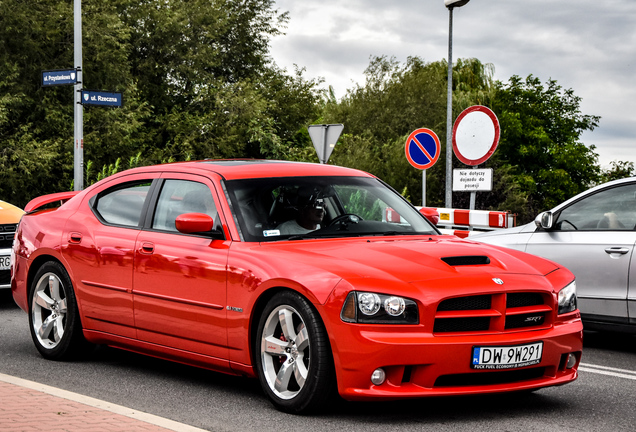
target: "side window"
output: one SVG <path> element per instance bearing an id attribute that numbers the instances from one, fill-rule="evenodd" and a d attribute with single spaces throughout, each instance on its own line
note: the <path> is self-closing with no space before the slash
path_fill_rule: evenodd
<path id="1" fill-rule="evenodd" d="M 556 222 L 556 228 L 564 231 L 581 230 L 633 230 L 636 226 L 636 184 L 627 184 L 602 191 L 587 197 L 573 204 L 561 211 Z"/>
<path id="2" fill-rule="evenodd" d="M 155 229 L 176 232 L 175 221 L 177 216 L 186 213 L 202 213 L 210 215 L 213 219 L 218 220 L 217 215 L 217 210 L 210 189 L 207 185 L 193 181 L 183 180 L 166 180 L 163 186 L 158 200 L 155 214 L 153 219 L 152 228 Z"/>
<path id="3" fill-rule="evenodd" d="M 144 203 L 151 185 L 151 181 L 131 183 L 108 190 L 100 194 L 94 206 L 95 211 L 102 217 L 105 222 L 112 224 L 133 227 L 139 226 Z"/>

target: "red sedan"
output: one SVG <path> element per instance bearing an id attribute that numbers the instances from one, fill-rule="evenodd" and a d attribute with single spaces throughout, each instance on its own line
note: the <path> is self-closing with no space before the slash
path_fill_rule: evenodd
<path id="1" fill-rule="evenodd" d="M 99 343 L 227 373 L 257 377 L 277 409 L 297 413 L 323 408 L 337 391 L 346 400 L 370 400 L 531 390 L 575 381 L 582 350 L 582 325 L 576 303 L 576 288 L 573 273 L 555 263 L 523 253 L 442 235 L 407 200 L 369 173 L 334 166 L 274 161 L 235 160 L 190 162 L 139 168 L 116 174 L 80 192 L 68 192 L 36 198 L 27 205 L 12 250 L 12 288 L 15 301 L 27 313 L 35 346 L 46 359 L 67 359 Z"/>

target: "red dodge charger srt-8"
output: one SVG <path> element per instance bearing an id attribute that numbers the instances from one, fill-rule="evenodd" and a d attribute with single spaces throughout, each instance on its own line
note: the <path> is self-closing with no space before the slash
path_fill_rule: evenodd
<path id="1" fill-rule="evenodd" d="M 346 400 L 373 400 L 531 390 L 575 381 L 582 350 L 582 325 L 577 307 L 575 279 L 570 271 L 550 261 L 519 252 L 442 235 L 414 207 L 382 181 L 365 172 L 335 166 L 277 161 L 228 160 L 188 162 L 132 169 L 107 178 L 81 192 L 68 192 L 39 197 L 30 202 L 20 223 L 12 252 L 12 288 L 15 301 L 28 313 L 32 337 L 39 352 L 47 359 L 68 359 L 95 344 L 103 344 L 231 374 L 258 377 L 265 392 L 279 410 L 297 413 L 321 409 L 337 391 Z"/>

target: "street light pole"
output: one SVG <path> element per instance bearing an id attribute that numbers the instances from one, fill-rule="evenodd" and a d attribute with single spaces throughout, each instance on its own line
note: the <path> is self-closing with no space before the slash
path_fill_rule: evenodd
<path id="1" fill-rule="evenodd" d="M 83 107 L 81 99 L 81 93 L 83 85 L 82 58 L 82 27 L 81 0 L 74 0 L 74 65 L 77 75 L 77 80 L 74 86 L 74 182 L 74 190 L 78 191 L 83 189 Z"/>
<path id="2" fill-rule="evenodd" d="M 446 173 L 445 196 L 445 208 L 452 208 L 452 125 L 452 51 L 452 34 L 453 12 L 453 8 L 463 6 L 471 0 L 444 0 L 444 4 L 449 10 L 449 28 L 448 61 L 447 96 L 447 114 L 446 137 Z"/>

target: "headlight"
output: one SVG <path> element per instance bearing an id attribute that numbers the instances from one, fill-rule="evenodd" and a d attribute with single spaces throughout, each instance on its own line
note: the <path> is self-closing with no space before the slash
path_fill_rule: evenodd
<path id="1" fill-rule="evenodd" d="M 352 291 L 347 297 L 344 303 L 341 313 L 341 319 L 346 322 L 355 323 L 386 324 L 419 324 L 419 317 L 417 305 L 413 300 L 397 296 L 366 292 L 362 292 Z"/>
<path id="2" fill-rule="evenodd" d="M 576 285 L 575 281 L 570 284 L 561 290 L 558 294 L 558 314 L 562 314 L 571 312 L 577 309 Z"/>

